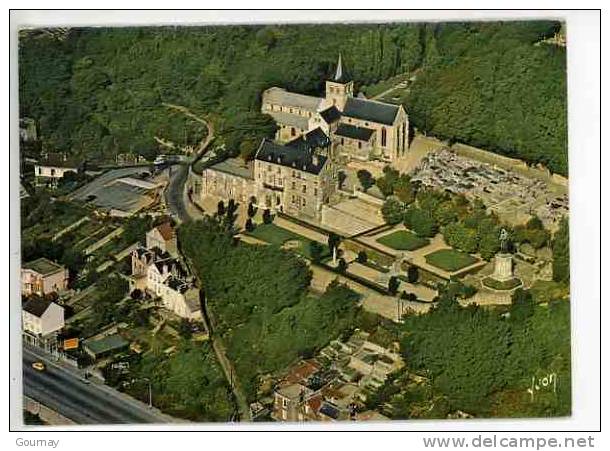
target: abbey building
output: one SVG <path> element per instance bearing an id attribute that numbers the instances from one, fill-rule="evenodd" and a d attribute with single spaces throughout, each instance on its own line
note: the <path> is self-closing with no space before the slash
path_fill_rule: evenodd
<path id="1" fill-rule="evenodd" d="M 338 188 L 338 170 L 353 160 L 366 161 L 378 160 L 391 165 L 407 154 L 409 138 L 408 117 L 403 107 L 354 96 L 353 82 L 346 78 L 340 56 L 334 77 L 326 82 L 325 97 L 316 97 L 290 92 L 278 87 L 272 87 L 263 92 L 261 112 L 271 116 L 277 122 L 278 130 L 273 141 L 265 139 L 260 143 L 253 162 L 246 164 L 238 159 L 229 159 L 203 170 L 201 185 L 201 196 L 211 195 L 226 199 L 232 198 L 239 202 L 248 202 L 252 199 L 260 207 L 311 219 L 319 219 L 323 205 L 330 203 Z"/>

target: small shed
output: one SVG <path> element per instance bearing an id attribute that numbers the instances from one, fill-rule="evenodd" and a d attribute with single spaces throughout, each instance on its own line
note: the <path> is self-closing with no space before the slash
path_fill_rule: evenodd
<path id="1" fill-rule="evenodd" d="M 92 340 L 85 340 L 83 343 L 83 350 L 94 359 L 98 359 L 105 356 L 118 352 L 125 349 L 129 346 L 129 342 L 118 334 L 112 334 L 100 339 Z"/>

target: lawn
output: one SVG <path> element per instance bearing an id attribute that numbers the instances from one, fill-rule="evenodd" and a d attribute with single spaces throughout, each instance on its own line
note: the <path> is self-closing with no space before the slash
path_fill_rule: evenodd
<path id="1" fill-rule="evenodd" d="M 425 256 L 426 261 L 430 264 L 448 272 L 454 272 L 477 262 L 478 259 L 466 253 L 452 249 L 441 249 Z"/>
<path id="2" fill-rule="evenodd" d="M 399 230 L 378 238 L 377 242 L 396 250 L 403 250 L 412 251 L 420 248 L 428 244 L 429 244 L 429 239 L 421 238 L 411 232 L 403 230 Z"/>
<path id="3" fill-rule="evenodd" d="M 253 231 L 248 233 L 248 235 L 274 245 L 281 246 L 285 244 L 286 242 L 294 240 L 300 242 L 293 250 L 297 253 L 311 260 L 310 247 L 311 240 L 293 232 L 273 224 L 259 224 Z M 328 252 L 325 245 L 323 256 L 328 254 Z"/>

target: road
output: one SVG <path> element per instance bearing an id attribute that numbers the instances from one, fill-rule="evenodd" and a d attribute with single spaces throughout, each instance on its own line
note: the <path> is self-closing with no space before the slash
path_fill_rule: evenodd
<path id="1" fill-rule="evenodd" d="M 188 175 L 189 168 L 205 153 L 209 145 L 214 138 L 214 129 L 213 124 L 209 121 L 192 113 L 188 108 L 178 105 L 164 103 L 163 105 L 171 109 L 179 111 L 191 118 L 203 124 L 207 127 L 208 131 L 191 158 L 188 160 L 188 164 L 183 164 L 174 166 L 169 170 L 173 171 L 170 175 L 170 181 L 165 192 L 165 196 L 167 207 L 174 216 L 181 221 L 185 221 L 192 218 L 187 207 L 188 198 L 185 187 Z"/>
<path id="2" fill-rule="evenodd" d="M 153 423 L 164 424 L 179 421 L 160 412 L 138 401 L 107 386 L 97 382 L 85 383 L 78 370 L 65 368 L 52 361 L 49 355 L 28 347 L 23 347 L 23 394 L 37 401 L 79 424 L 130 424 Z M 31 366 L 34 361 L 43 361 L 47 368 L 44 372 L 35 371 Z"/>

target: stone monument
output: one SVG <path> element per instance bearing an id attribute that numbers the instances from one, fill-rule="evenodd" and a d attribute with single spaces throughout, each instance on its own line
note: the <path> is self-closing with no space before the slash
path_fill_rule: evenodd
<path id="1" fill-rule="evenodd" d="M 496 280 L 502 282 L 510 280 L 514 278 L 513 271 L 513 255 L 508 252 L 508 232 L 503 228 L 500 233 L 500 252 L 495 257 L 494 272 L 491 277 Z"/>

